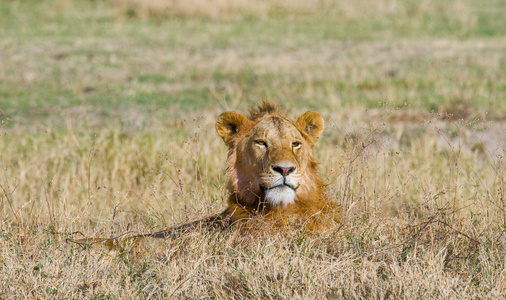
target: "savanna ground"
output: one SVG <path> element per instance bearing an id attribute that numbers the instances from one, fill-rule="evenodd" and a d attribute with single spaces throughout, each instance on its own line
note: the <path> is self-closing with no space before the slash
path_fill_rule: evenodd
<path id="1" fill-rule="evenodd" d="M 244 298 L 497 299 L 506 296 L 506 186 L 504 166 L 506 127 L 506 2 L 499 0 L 470 0 L 288 1 L 194 0 L 0 1 L 0 299 L 25 298 Z M 233 229 L 224 233 L 195 232 L 167 242 L 164 252 L 131 259 L 67 243 L 65 239 L 149 232 L 211 215 L 223 210 L 225 147 L 214 131 L 214 120 L 225 109 L 243 112 L 263 98 L 282 104 L 295 117 L 307 110 L 318 110 L 328 125 L 314 152 L 330 191 L 346 211 L 342 224 L 314 237 L 296 231 L 258 237 L 240 236 Z"/>

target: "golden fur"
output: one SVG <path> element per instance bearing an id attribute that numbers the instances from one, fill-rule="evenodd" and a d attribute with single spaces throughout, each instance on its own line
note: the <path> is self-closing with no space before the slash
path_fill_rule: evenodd
<path id="1" fill-rule="evenodd" d="M 312 150 L 324 128 L 323 118 L 316 112 L 312 111 L 304 113 L 295 121 L 288 118 L 277 106 L 264 101 L 257 109 L 251 109 L 249 117 L 233 112 L 226 112 L 219 116 L 216 125 L 217 131 L 228 147 L 227 171 L 229 196 L 228 207 L 223 214 L 229 218 L 232 223 L 245 225 L 253 220 L 258 220 L 257 222 L 277 227 L 292 224 L 301 224 L 312 230 L 319 230 L 328 226 L 330 222 L 337 221 L 340 215 L 339 207 L 329 198 L 317 168 L 317 164 L 312 155 Z M 283 175 L 283 168 L 288 174 Z"/>
<path id="2" fill-rule="evenodd" d="M 219 215 L 159 232 L 127 238 L 122 240 L 97 238 L 72 241 L 81 244 L 101 244 L 120 252 L 149 238 L 167 238 L 197 226 L 212 227 L 238 226 L 245 231 L 275 229 L 289 226 L 300 226 L 311 231 L 317 231 L 327 228 L 332 222 L 338 222 L 341 214 L 340 207 L 327 195 L 325 186 L 318 171 L 317 164 L 312 155 L 312 150 L 324 129 L 324 120 L 317 112 L 311 111 L 304 113 L 295 121 L 291 120 L 276 105 L 263 101 L 257 109 L 251 109 L 248 117 L 234 112 L 225 112 L 218 117 L 216 124 L 217 133 L 221 136 L 228 148 L 227 168 L 228 188 L 229 193 L 226 210 Z"/>

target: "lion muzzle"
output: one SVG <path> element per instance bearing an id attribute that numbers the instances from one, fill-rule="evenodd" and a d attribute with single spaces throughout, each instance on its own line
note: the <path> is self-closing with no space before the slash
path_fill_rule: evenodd
<path id="1" fill-rule="evenodd" d="M 294 203 L 296 197 L 295 188 L 289 185 L 285 184 L 281 184 L 267 189 L 265 195 L 265 200 L 269 203 L 274 207 L 284 207 L 289 204 Z"/>

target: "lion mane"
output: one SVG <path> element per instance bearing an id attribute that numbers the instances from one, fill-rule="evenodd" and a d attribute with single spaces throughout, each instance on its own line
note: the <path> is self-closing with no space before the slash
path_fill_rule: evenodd
<path id="1" fill-rule="evenodd" d="M 312 150 L 324 129 L 324 120 L 317 112 L 311 111 L 305 113 L 293 122 L 277 105 L 264 101 L 256 108 L 250 109 L 249 117 L 233 112 L 226 112 L 219 116 L 215 128 L 228 147 L 227 169 L 228 187 L 229 195 L 227 201 L 228 206 L 221 216 L 229 219 L 230 223 L 243 226 L 250 223 L 271 225 L 277 227 L 293 224 L 301 224 L 311 230 L 320 230 L 329 226 L 330 222 L 338 221 L 341 213 L 338 205 L 334 203 L 326 192 L 326 187 L 318 170 L 318 165 L 312 155 Z"/>

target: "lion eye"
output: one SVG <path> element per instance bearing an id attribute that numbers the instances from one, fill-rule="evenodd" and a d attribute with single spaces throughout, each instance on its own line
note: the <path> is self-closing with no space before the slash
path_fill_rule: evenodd
<path id="1" fill-rule="evenodd" d="M 255 144 L 262 146 L 265 146 L 263 147 L 267 146 L 266 142 L 262 140 L 257 140 L 256 139 Z"/>
<path id="2" fill-rule="evenodd" d="M 292 148 L 299 148 L 302 144 L 299 142 L 293 142 L 292 144 Z"/>

